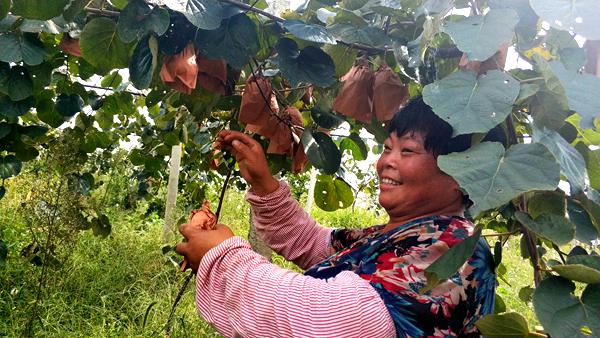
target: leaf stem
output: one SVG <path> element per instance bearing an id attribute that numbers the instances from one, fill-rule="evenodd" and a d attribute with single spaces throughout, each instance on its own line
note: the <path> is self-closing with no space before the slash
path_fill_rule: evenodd
<path id="1" fill-rule="evenodd" d="M 114 17 L 119 17 L 120 13 L 120 12 L 108 10 L 100 9 L 89 7 L 85 7 L 84 10 L 85 11 L 89 13 L 96 14 L 101 16 Z"/>

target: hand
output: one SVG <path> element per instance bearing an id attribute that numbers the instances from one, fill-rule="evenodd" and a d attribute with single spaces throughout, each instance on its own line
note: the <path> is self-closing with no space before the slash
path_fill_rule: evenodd
<path id="1" fill-rule="evenodd" d="M 182 224 L 179 228 L 180 233 L 184 236 L 186 240 L 176 246 L 175 251 L 179 254 L 184 256 L 193 272 L 196 273 L 200 262 L 204 255 L 211 249 L 217 246 L 226 240 L 234 236 L 231 230 L 225 224 L 217 224 L 214 230 L 203 230 L 197 227 L 191 226 L 187 224 Z"/>
<path id="2" fill-rule="evenodd" d="M 271 176 L 265 154 L 260 144 L 249 136 L 240 132 L 225 130 L 220 132 L 215 143 L 217 149 L 229 151 L 236 159 L 242 176 L 252 188 L 257 195 L 265 195 L 278 189 L 279 185 L 278 181 Z"/>

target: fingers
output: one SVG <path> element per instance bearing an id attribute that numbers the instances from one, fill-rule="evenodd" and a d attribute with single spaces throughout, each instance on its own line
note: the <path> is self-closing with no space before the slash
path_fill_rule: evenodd
<path id="1" fill-rule="evenodd" d="M 186 256 L 188 252 L 189 248 L 189 244 L 184 242 L 176 245 L 175 250 L 175 252 L 179 254 L 179 255 Z"/>

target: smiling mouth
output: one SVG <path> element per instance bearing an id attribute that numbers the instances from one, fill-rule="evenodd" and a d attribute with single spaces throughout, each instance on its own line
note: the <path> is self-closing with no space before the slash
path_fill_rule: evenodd
<path id="1" fill-rule="evenodd" d="M 382 184 L 398 186 L 401 185 L 401 182 L 396 181 L 388 178 L 382 178 L 380 182 Z"/>

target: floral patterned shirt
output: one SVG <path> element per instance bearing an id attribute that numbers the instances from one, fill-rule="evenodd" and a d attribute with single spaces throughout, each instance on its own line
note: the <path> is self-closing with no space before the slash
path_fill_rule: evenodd
<path id="1" fill-rule="evenodd" d="M 372 285 L 382 298 L 394 322 L 398 337 L 478 337 L 480 334 L 474 324 L 482 316 L 493 313 L 496 282 L 494 261 L 487 243 L 484 239 L 480 239 L 472 255 L 456 274 L 428 292 L 420 293 L 420 289 L 426 285 L 424 270 L 450 248 L 473 234 L 474 225 L 464 218 L 453 216 L 435 216 L 413 220 L 387 232 L 383 232 L 384 224 L 360 230 L 337 229 L 332 232 L 331 245 L 338 252 L 307 270 L 305 275 L 323 279 L 330 278 L 345 270 L 353 271 Z"/>

